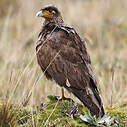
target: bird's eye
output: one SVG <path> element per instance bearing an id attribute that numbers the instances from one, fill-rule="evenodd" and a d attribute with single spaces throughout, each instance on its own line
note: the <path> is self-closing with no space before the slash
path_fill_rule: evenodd
<path id="1" fill-rule="evenodd" d="M 52 13 L 53 14 L 57 13 L 53 10 Z"/>

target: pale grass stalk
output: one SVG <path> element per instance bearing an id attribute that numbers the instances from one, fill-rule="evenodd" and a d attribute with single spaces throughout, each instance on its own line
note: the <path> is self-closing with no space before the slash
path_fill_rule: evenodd
<path id="1" fill-rule="evenodd" d="M 7 89 L 7 93 L 5 94 L 6 98 L 6 100 L 8 100 L 9 94 L 8 95 L 9 91 L 9 86 L 12 82 L 13 71 L 11 71 L 10 74 L 7 86 L 8 88 Z"/>
<path id="2" fill-rule="evenodd" d="M 32 96 L 32 90 L 33 92 L 34 86 L 38 83 L 36 82 L 40 82 L 39 81 L 43 76 L 52 63 L 59 54 L 60 52 L 60 50 L 49 64 L 45 70 L 42 75 L 37 78 L 34 83 L 31 90 L 30 91 L 28 95 L 28 99 L 31 99 L 30 98 L 31 94 Z M 56 28 L 56 26 L 54 30 L 53 28 L 53 30 L 50 34 L 50 37 L 52 33 Z M 42 47 L 44 44 L 43 42 Z M 38 52 L 40 49 L 39 47 L 39 49 Z M 30 100 L 27 100 L 27 102 L 28 101 Z"/>
<path id="3" fill-rule="evenodd" d="M 44 127 L 46 126 L 50 118 L 54 112 L 58 104 L 59 100 L 58 100 L 54 108 L 49 116 L 46 121 L 44 125 Z M 43 125 L 42 123 L 41 127 Z"/>
<path id="4" fill-rule="evenodd" d="M 111 107 L 112 109 L 113 100 L 114 98 L 113 99 L 114 95 L 114 88 L 113 90 L 114 86 L 114 70 L 115 72 L 113 65 L 111 71 L 112 72 L 111 81 Z"/>
<path id="5" fill-rule="evenodd" d="M 116 91 L 116 95 L 115 93 L 117 102 L 118 104 L 120 101 L 125 99 L 126 97 L 125 98 L 126 92 L 126 88 L 125 90 L 124 86 L 125 85 L 122 78 L 124 76 L 120 73 L 119 75 L 118 73 L 117 79 L 116 77 L 117 81 L 115 82 L 119 82 L 119 91 Z M 118 69 L 118 71 L 119 71 L 119 70 Z M 124 72 L 123 73 L 124 75 Z M 119 79 L 120 80 L 118 80 L 118 79 Z M 117 89 L 117 88 L 116 87 L 116 89 Z M 122 94 L 121 95 L 121 93 L 122 93 Z"/>
<path id="6" fill-rule="evenodd" d="M 34 97 L 34 93 L 33 91 L 32 98 L 32 108 L 31 112 L 32 116 L 32 126 L 35 127 L 36 127 L 36 124 L 34 119 L 33 110 L 33 103 L 34 105 L 33 101 L 34 103 L 33 95 Z"/>
<path id="7" fill-rule="evenodd" d="M 29 113 L 28 115 L 22 116 L 22 117 L 14 122 L 14 124 L 17 124 L 19 120 L 20 121 L 23 119 L 28 118 L 29 115 L 29 119 L 30 118 Z"/>
<path id="8" fill-rule="evenodd" d="M 9 103 L 11 99 L 15 93 L 18 87 L 23 75 L 26 71 L 32 62 L 35 56 L 34 56 L 29 63 L 25 68 L 21 74 L 20 77 L 17 82 L 14 89 L 13 90 L 12 94 L 10 96 L 9 101 L 8 99 Z"/>
<path id="9" fill-rule="evenodd" d="M 53 59 L 49 64 L 41 76 L 38 76 L 33 85 L 29 93 L 29 96 L 28 96 L 30 100 L 30 97 L 36 84 L 37 84 L 44 75 L 47 70 L 53 62 L 58 55 L 59 55 L 60 51 L 59 49 L 59 51 Z"/>
<path id="10" fill-rule="evenodd" d="M 35 81 L 32 87 L 32 88 L 29 93 L 27 99 L 28 102 L 32 94 L 32 92 L 34 88 L 34 87 L 37 83 L 37 82 L 41 81 L 40 80 L 44 75 L 47 70 L 53 62 L 58 55 L 59 55 L 60 51 L 59 49 L 58 53 L 56 53 L 55 57 L 54 57 L 45 70 L 41 76 L 38 76 L 38 77 Z M 40 50 L 39 48 L 38 52 Z"/>
<path id="11" fill-rule="evenodd" d="M 29 80 L 28 82 L 29 86 L 25 86 L 24 91 L 23 89 L 23 93 L 20 100 L 18 101 L 20 101 L 19 104 L 20 106 L 22 103 L 26 103 L 22 101 L 22 100 L 29 98 L 30 94 L 29 96 L 29 92 L 27 93 L 26 92 L 28 87 L 29 89 L 31 82 L 32 84 L 32 80 Z M 35 70 L 34 68 L 34 72 L 32 74 L 31 79 L 33 79 L 36 73 L 37 66 Z M 28 97 L 24 98 L 25 94 L 27 94 L 26 96 Z M 31 72 L 32 72 L 32 71 L 31 70 Z"/>
<path id="12" fill-rule="evenodd" d="M 26 71 L 30 65 L 33 61 L 36 56 L 36 53 L 28 64 L 24 69 L 22 73 L 21 74 L 20 78 L 19 78 L 13 91 L 12 94 L 11 94 L 9 99 L 8 100 L 9 103 L 11 99 L 15 93 L 18 87 L 23 75 Z M 57 25 L 51 32 L 49 37 L 51 37 L 52 34 L 57 27 Z M 45 43 L 44 41 L 42 45 L 38 50 L 37 53 L 38 53 L 42 46 L 45 44 L 46 40 L 45 39 Z M 49 65 L 50 65 L 50 64 L 49 63 Z"/>

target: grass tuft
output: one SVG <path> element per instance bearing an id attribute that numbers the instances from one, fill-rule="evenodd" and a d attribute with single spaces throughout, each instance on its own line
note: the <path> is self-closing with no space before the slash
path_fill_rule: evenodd
<path id="1" fill-rule="evenodd" d="M 0 108 L 0 125 L 3 127 L 7 127 L 14 126 L 16 119 L 16 114 L 17 112 L 15 106 L 4 102 L 5 103 L 1 103 Z"/>

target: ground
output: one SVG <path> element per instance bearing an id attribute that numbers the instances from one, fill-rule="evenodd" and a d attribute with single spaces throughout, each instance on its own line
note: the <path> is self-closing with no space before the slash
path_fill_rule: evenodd
<path id="1" fill-rule="evenodd" d="M 49 100 L 47 103 L 42 103 L 38 106 L 31 108 L 33 107 L 25 107 L 21 105 L 21 106 L 8 103 L 1 103 L 0 108 L 0 122 L 2 127 L 9 127 L 13 126 L 16 127 L 20 126 L 25 127 L 32 127 L 30 126 L 37 127 L 64 127 L 97 127 L 101 126 L 106 127 L 125 127 L 127 124 L 127 106 L 116 108 L 107 107 L 106 112 L 107 113 L 108 113 L 107 117 L 106 117 L 102 119 L 106 122 L 101 122 L 104 124 L 97 124 L 99 123 L 97 117 L 96 119 L 90 115 L 88 109 L 83 106 L 79 104 L 76 104 L 76 102 L 70 101 L 64 100 L 66 101 L 61 101 L 57 100 L 56 96 L 48 96 Z M 71 112 L 73 108 L 73 113 L 70 113 L 70 110 Z M 84 122 L 84 118 L 88 118 L 85 120 Z M 79 108 L 74 108 L 76 106 Z M 109 119 L 107 118 L 110 117 Z M 111 123 L 110 121 L 111 119 Z"/>

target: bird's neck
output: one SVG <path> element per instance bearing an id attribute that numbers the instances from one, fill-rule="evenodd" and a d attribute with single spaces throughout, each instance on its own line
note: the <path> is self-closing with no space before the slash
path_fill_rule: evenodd
<path id="1" fill-rule="evenodd" d="M 51 19 L 45 19 L 44 24 L 43 22 L 43 26 L 47 26 L 58 25 L 58 26 L 64 23 L 64 22 L 61 16 L 59 16 L 59 17 Z"/>

